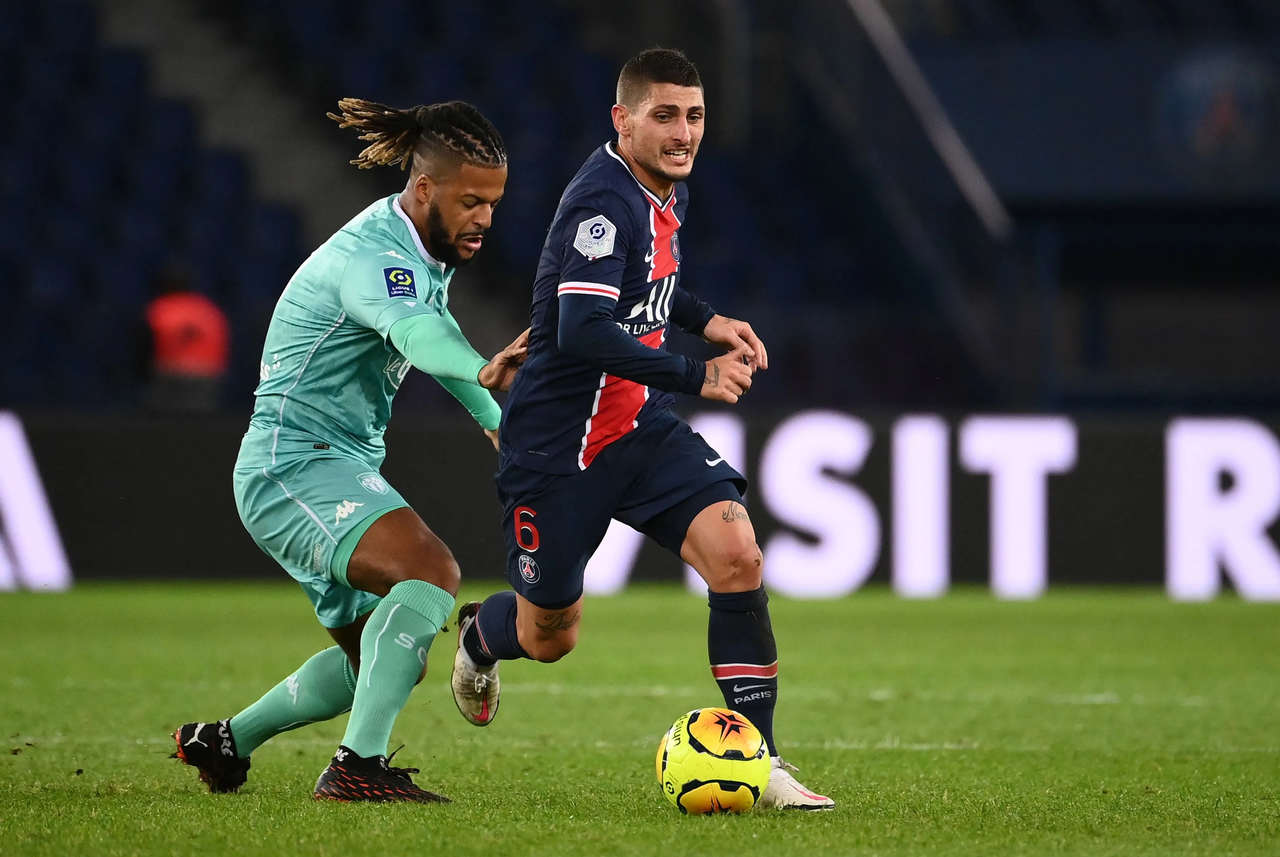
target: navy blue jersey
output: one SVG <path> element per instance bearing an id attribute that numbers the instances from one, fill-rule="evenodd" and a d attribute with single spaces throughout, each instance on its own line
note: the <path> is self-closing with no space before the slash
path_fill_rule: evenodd
<path id="1" fill-rule="evenodd" d="M 667 200 L 659 199 L 638 181 L 612 144 L 605 144 L 589 157 L 564 192 L 544 244 L 533 289 L 529 355 L 515 380 L 502 415 L 501 436 L 504 455 L 520 466 L 548 473 L 571 473 L 586 469 L 602 449 L 671 406 L 671 392 L 698 393 L 703 383 L 705 364 L 665 350 L 668 321 L 698 333 L 714 313 L 680 286 L 681 259 L 678 232 L 688 206 L 687 186 L 677 182 Z"/>

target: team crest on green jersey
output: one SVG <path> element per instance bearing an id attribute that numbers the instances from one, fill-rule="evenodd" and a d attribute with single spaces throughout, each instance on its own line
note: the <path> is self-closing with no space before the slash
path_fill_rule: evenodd
<path id="1" fill-rule="evenodd" d="M 389 490 L 387 484 L 380 474 L 374 471 L 369 471 L 358 474 L 356 477 L 362 487 L 371 493 L 379 495 L 385 495 Z"/>

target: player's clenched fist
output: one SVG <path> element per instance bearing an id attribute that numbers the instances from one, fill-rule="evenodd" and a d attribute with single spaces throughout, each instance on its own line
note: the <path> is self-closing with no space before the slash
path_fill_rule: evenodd
<path id="1" fill-rule="evenodd" d="M 752 381 L 753 367 L 745 361 L 745 351 L 740 348 L 706 362 L 704 380 L 700 395 L 704 398 L 734 403 L 750 388 Z"/>

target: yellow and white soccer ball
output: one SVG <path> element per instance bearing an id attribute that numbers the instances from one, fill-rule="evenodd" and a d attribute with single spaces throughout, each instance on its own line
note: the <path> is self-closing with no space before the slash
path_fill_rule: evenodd
<path id="1" fill-rule="evenodd" d="M 727 708 L 712 707 L 693 710 L 679 717 L 660 741 L 656 761 L 657 776 L 663 792 L 671 803 L 684 814 L 737 813 L 751 810 L 768 784 L 771 768 L 767 745 L 758 729 L 744 715 Z"/>

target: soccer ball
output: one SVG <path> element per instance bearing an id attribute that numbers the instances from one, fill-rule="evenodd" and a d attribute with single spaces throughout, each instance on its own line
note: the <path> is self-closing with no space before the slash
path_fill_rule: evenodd
<path id="1" fill-rule="evenodd" d="M 711 707 L 693 710 L 679 717 L 660 741 L 656 761 L 657 778 L 667 799 L 684 814 L 700 814 L 747 811 L 753 807 L 768 784 L 771 768 L 767 745 L 758 729 L 742 714 L 726 708 Z"/>

